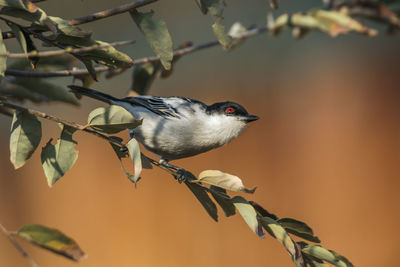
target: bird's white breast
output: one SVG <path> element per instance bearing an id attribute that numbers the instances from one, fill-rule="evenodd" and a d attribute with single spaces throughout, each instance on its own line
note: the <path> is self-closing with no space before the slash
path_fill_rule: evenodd
<path id="1" fill-rule="evenodd" d="M 193 105 L 186 109 L 180 109 L 181 116 L 177 117 L 163 117 L 155 114 L 141 107 L 136 107 L 132 114 L 139 119 L 143 119 L 143 124 L 132 131 L 136 139 L 143 144 L 146 149 L 158 155 L 167 160 L 177 159 L 196 155 L 221 146 L 229 142 L 238 136 L 245 127 L 245 123 L 236 119 L 235 117 L 225 116 L 219 114 L 209 115 L 199 106 Z"/>

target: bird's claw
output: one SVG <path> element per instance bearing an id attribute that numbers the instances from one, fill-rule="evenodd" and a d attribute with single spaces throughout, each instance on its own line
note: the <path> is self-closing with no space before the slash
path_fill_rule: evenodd
<path id="1" fill-rule="evenodd" d="M 187 179 L 187 172 L 183 169 L 178 169 L 174 175 L 175 179 L 180 183 L 185 182 Z"/>

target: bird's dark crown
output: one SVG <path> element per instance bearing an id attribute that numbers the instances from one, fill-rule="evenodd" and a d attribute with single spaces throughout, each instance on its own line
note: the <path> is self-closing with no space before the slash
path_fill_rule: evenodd
<path id="1" fill-rule="evenodd" d="M 245 116 L 249 115 L 245 108 L 239 104 L 232 102 L 226 101 L 228 102 L 221 102 L 217 103 L 207 106 L 207 113 L 212 114 L 218 113 L 221 114 L 237 116 Z"/>

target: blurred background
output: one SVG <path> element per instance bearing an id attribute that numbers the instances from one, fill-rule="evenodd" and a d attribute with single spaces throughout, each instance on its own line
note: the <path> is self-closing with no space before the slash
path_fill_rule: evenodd
<path id="1" fill-rule="evenodd" d="M 255 201 L 280 217 L 290 217 L 307 222 L 322 241 L 322 245 L 346 256 L 357 266 L 397 266 L 399 228 L 400 120 L 400 70 L 399 36 L 388 36 L 380 25 L 371 25 L 381 31 L 377 39 L 353 34 L 333 38 L 315 31 L 301 40 L 294 40 L 289 31 L 273 38 L 265 34 L 246 40 L 244 44 L 229 52 L 217 47 L 197 52 L 184 57 L 177 63 L 174 74 L 168 79 L 155 82 L 149 94 L 163 96 L 180 95 L 195 98 L 208 103 L 229 100 L 240 102 L 250 113 L 259 115 L 261 119 L 248 127 L 238 139 L 220 149 L 174 163 L 197 174 L 206 169 L 217 169 L 241 177 L 247 187 L 259 186 L 256 194 L 244 196 Z M 210 219 L 200 204 L 186 187 L 161 170 L 144 170 L 137 188 L 125 177 L 109 144 L 100 139 L 78 131 L 73 138 L 78 141 L 79 158 L 76 164 L 53 188 L 49 188 L 41 166 L 39 149 L 23 168 L 15 171 L 9 160 L 9 136 L 10 118 L 0 116 L 0 221 L 8 230 L 15 230 L 26 224 L 38 223 L 57 228 L 74 238 L 89 256 L 78 266 L 194 266 L 293 266 L 289 256 L 279 242 L 269 236 L 263 240 L 250 231 L 240 216 L 225 218 L 221 211 L 218 224 Z M 211 30 L 212 18 L 201 14 L 194 1 L 159 1 L 140 10 L 155 9 L 155 17 L 165 19 L 175 45 L 188 40 L 198 43 L 215 39 Z M 94 31 L 94 38 L 108 42 L 135 39 L 137 44 L 119 49 L 134 58 L 154 55 L 127 13 L 81 26 L 85 29 Z M 96 0 L 48 1 L 39 4 L 48 14 L 68 19 L 85 15 L 122 4 L 128 1 L 102 1 Z M 230 0 L 225 10 L 225 26 L 239 20 L 246 26 L 253 24 L 264 25 L 269 8 L 266 0 L 244 1 Z M 40 105 L 34 108 L 77 122 L 85 123 L 89 111 L 102 104 L 83 98 L 81 108 L 63 104 Z M 131 70 L 111 80 L 102 79 L 91 87 L 119 96 L 125 96 L 131 84 Z M 40 266 L 77 266 L 75 263 L 20 241 Z M 0 234 L 0 266 L 30 266 L 4 236 Z M 276 14 L 305 10 L 319 1 L 282 1 Z M 60 130 L 55 123 L 42 120 L 43 136 L 40 148 L 52 137 L 58 138 Z M 57 78 L 52 81 L 65 85 L 71 83 L 71 78 Z M 7 41 L 8 48 L 14 43 Z"/>

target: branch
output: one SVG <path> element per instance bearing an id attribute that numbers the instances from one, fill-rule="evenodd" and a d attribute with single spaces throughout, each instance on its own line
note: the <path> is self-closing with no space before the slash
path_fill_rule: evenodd
<path id="1" fill-rule="evenodd" d="M 98 20 L 112 16 L 127 12 L 133 9 L 147 5 L 157 1 L 159 0 L 140 0 L 138 1 L 127 4 L 122 5 L 117 7 L 106 10 L 101 11 L 96 13 L 81 17 L 69 20 L 69 24 L 74 25 L 78 25 Z"/>
<path id="2" fill-rule="evenodd" d="M 5 235 L 6 235 L 9 240 L 16 248 L 30 263 L 32 267 L 39 267 L 35 261 L 29 255 L 17 241 L 12 237 L 11 233 L 7 231 L 5 227 L 1 224 L 0 225 L 0 231 Z"/>
<path id="3" fill-rule="evenodd" d="M 131 41 L 127 41 L 115 42 L 107 44 L 97 44 L 92 46 L 80 48 L 76 48 L 68 47 L 66 49 L 50 51 L 39 52 L 37 51 L 33 51 L 29 53 L 10 53 L 0 54 L 0 57 L 17 58 L 41 57 L 54 56 L 60 55 L 68 53 L 79 53 L 86 52 L 98 49 L 106 48 L 112 46 L 110 47 L 115 47 L 133 44 L 136 41 L 132 40 Z"/>
<path id="4" fill-rule="evenodd" d="M 134 2 L 127 4 L 122 5 L 117 7 L 106 10 L 105 10 L 98 12 L 85 16 L 69 20 L 68 22 L 72 25 L 78 25 L 106 18 L 112 16 L 127 12 L 133 9 L 147 5 L 157 1 L 159 0 L 139 0 Z M 14 38 L 15 36 L 13 32 L 9 31 L 7 32 L 2 32 L 2 35 L 3 39 L 7 39 Z M 29 27 L 24 27 L 25 29 L 29 29 Z"/>
<path id="5" fill-rule="evenodd" d="M 96 136 L 121 148 L 126 149 L 126 145 L 100 132 L 87 128 L 83 125 L 65 120 L 45 113 L 18 105 L 2 100 L 0 100 L 0 106 L 7 107 L 16 110 L 24 111 L 28 113 L 38 117 L 56 122 L 73 128 L 78 130 L 83 131 Z M 190 176 L 195 177 L 191 172 L 187 171 L 182 168 L 174 166 L 174 168 L 165 166 L 157 161 L 141 153 L 142 157 L 146 158 L 148 160 L 154 165 L 162 169 L 175 177 L 177 176 L 177 170 L 180 169 L 186 172 Z M 200 186 L 205 190 L 220 195 L 220 193 L 198 183 L 196 183 Z M 11 240 L 12 238 L 7 231 L 6 232 L 5 228 L 0 230 L 4 231 Z M 0 228 L 3 227 L 0 223 Z M 222 194 L 221 197 L 225 197 Z M 14 239 L 12 242 L 16 242 Z M 33 266 L 37 267 L 37 265 Z"/>
<path id="6" fill-rule="evenodd" d="M 73 128 L 79 130 L 95 135 L 112 143 L 120 147 L 125 147 L 125 145 L 121 143 L 114 140 L 108 136 L 106 135 L 91 129 L 86 128 L 86 126 L 78 124 L 78 123 L 68 121 L 48 114 L 35 110 L 23 107 L 23 106 L 18 105 L 8 102 L 1 100 L 0 101 L 0 106 L 2 106 L 10 108 L 16 110 L 24 111 L 41 118 L 53 121 Z"/>
<path id="7" fill-rule="evenodd" d="M 88 70 L 86 69 L 63 70 L 59 71 L 47 72 L 37 72 L 9 69 L 5 71 L 5 75 L 24 77 L 40 77 L 44 78 L 53 77 L 62 77 L 79 75 L 88 74 Z M 212 41 L 210 41 L 180 49 L 174 51 L 173 56 L 181 56 L 192 53 L 197 51 L 216 46 L 220 45 L 217 39 Z M 243 40 L 248 38 L 268 31 L 267 27 L 260 27 L 258 28 L 254 28 L 246 31 L 234 38 L 234 40 Z M 159 56 L 153 56 L 151 57 L 147 57 L 135 60 L 128 67 L 132 67 L 136 65 L 140 65 L 149 62 L 154 62 L 159 61 Z M 104 72 L 113 68 L 106 66 L 101 66 L 94 69 L 96 73 Z"/>
<path id="8" fill-rule="evenodd" d="M 16 110 L 24 111 L 35 116 L 62 124 L 73 128 L 79 130 L 83 131 L 96 136 L 121 148 L 126 148 L 126 145 L 100 132 L 87 128 L 83 125 L 73 122 L 68 121 L 36 110 L 31 109 L 2 100 L 0 100 L 0 106 L 7 107 Z M 164 166 L 155 160 L 146 156 L 143 154 L 141 155 L 148 160 L 154 165 L 168 172 L 173 175 L 177 173 Z M 1 223 L 0 226 L 1 229 Z"/>

